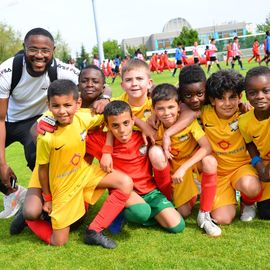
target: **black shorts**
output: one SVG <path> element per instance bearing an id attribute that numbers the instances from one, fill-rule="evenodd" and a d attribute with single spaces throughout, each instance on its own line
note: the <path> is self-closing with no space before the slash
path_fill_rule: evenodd
<path id="1" fill-rule="evenodd" d="M 199 58 L 198 57 L 194 57 L 194 64 L 200 63 L 199 62 Z"/>
<path id="2" fill-rule="evenodd" d="M 210 61 L 213 62 L 217 60 L 216 56 L 210 56 Z"/>
<path id="3" fill-rule="evenodd" d="M 177 60 L 176 63 L 176 65 L 182 65 L 182 60 Z"/>
<path id="4" fill-rule="evenodd" d="M 115 66 L 114 70 L 115 74 L 119 74 L 120 68 L 119 70 L 119 66 Z"/>
<path id="5" fill-rule="evenodd" d="M 236 56 L 234 56 L 233 58 L 234 62 L 236 60 L 240 60 L 240 56 L 238 55 Z"/>

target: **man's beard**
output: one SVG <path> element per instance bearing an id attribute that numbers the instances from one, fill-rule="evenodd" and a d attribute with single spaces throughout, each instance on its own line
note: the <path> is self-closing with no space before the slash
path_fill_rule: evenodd
<path id="1" fill-rule="evenodd" d="M 41 76 L 47 72 L 52 63 L 53 59 L 53 58 L 47 63 L 44 70 L 39 72 L 33 70 L 31 63 L 28 59 L 26 55 L 25 56 L 26 68 L 29 74 L 33 77 L 37 77 Z"/>

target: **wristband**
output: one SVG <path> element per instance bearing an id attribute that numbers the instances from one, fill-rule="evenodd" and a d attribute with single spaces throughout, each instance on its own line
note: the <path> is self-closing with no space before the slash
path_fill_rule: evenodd
<path id="1" fill-rule="evenodd" d="M 254 156 L 251 161 L 251 165 L 254 167 L 256 166 L 258 162 L 262 161 L 261 157 L 258 156 Z"/>
<path id="2" fill-rule="evenodd" d="M 110 145 L 104 145 L 102 149 L 102 153 L 106 153 L 111 154 L 113 153 L 113 147 Z"/>
<path id="3" fill-rule="evenodd" d="M 52 201 L 52 195 L 50 194 L 46 194 L 42 192 L 42 196 L 44 201 L 47 202 Z"/>

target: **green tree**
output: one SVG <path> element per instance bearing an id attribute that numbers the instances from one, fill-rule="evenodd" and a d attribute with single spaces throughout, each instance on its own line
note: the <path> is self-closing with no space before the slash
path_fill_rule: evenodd
<path id="1" fill-rule="evenodd" d="M 189 46 L 193 45 L 194 42 L 199 40 L 198 33 L 196 30 L 188 28 L 189 27 L 184 26 L 179 36 L 173 39 L 172 46 L 176 48 L 178 43 L 182 43 L 185 46 Z"/>
<path id="2" fill-rule="evenodd" d="M 118 40 L 106 40 L 108 41 L 104 41 L 103 44 L 104 55 L 105 59 L 111 59 L 115 58 L 116 55 L 122 55 L 122 52 L 120 47 L 117 41 Z M 98 55 L 99 51 L 97 46 L 94 46 L 92 50 L 92 55 Z"/>
<path id="3" fill-rule="evenodd" d="M 2 23 L 0 23 L 0 63 L 1 63 L 10 57 L 14 55 L 20 50 L 24 47 L 22 47 L 22 42 L 20 33 L 14 31 L 12 27 Z"/>
<path id="4" fill-rule="evenodd" d="M 54 38 L 55 40 L 56 49 L 54 55 L 57 58 L 67 63 L 68 61 L 71 57 L 70 54 L 71 56 L 70 50 L 67 43 L 62 39 L 60 32 L 57 32 L 57 33 Z"/>
<path id="5" fill-rule="evenodd" d="M 90 62 L 90 57 L 89 53 L 86 52 L 84 45 L 81 45 L 81 50 L 80 54 L 76 53 L 76 62 L 78 67 L 81 67 L 84 60 L 85 61 L 89 64 Z"/>
<path id="6" fill-rule="evenodd" d="M 127 46 L 126 51 L 127 49 L 128 56 L 129 54 L 132 58 L 134 55 L 136 50 L 139 49 L 140 49 L 140 50 L 144 56 L 145 60 L 146 59 L 146 55 L 147 47 L 143 44 L 140 45 L 136 47 L 132 46 Z"/>
<path id="7" fill-rule="evenodd" d="M 265 23 L 261 24 L 259 24 L 258 23 L 257 28 L 259 32 L 263 32 L 270 31 L 270 12 L 266 18 Z"/>

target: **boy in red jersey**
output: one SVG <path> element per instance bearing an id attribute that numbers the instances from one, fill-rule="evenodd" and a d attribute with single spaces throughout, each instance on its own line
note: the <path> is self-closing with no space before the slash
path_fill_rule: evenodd
<path id="1" fill-rule="evenodd" d="M 93 155 L 99 160 L 103 153 L 110 153 L 112 156 L 114 169 L 120 170 L 130 176 L 134 183 L 134 190 L 124 210 L 124 215 L 128 221 L 143 224 L 150 224 L 155 220 L 166 230 L 173 233 L 183 232 L 185 226 L 185 222 L 178 212 L 174 208 L 172 204 L 158 189 L 152 174 L 150 161 L 148 157 L 148 151 L 140 132 L 132 130 L 134 122 L 130 106 L 126 102 L 114 100 L 105 107 L 104 116 L 108 128 L 112 133 L 114 137 L 114 147 L 106 145 L 106 133 L 99 131 L 88 135 L 87 142 L 87 153 Z"/>
<path id="2" fill-rule="evenodd" d="M 259 47 L 260 47 L 259 41 L 256 39 L 255 39 L 252 47 L 252 51 L 253 55 L 248 61 L 249 64 L 255 57 L 255 61 L 259 63 L 260 61 Z"/>
<path id="3" fill-rule="evenodd" d="M 231 40 L 230 40 L 227 45 L 226 48 L 227 52 L 226 61 L 226 66 L 228 66 L 228 63 L 231 58 L 232 60 L 233 55 L 232 48 L 232 44 Z"/>
<path id="4" fill-rule="evenodd" d="M 241 116 L 239 120 L 239 128 L 247 144 L 247 148 L 252 159 L 251 163 L 257 171 L 259 175 L 259 178 L 262 184 L 263 192 L 262 198 L 257 202 L 258 216 L 263 219 L 270 219 L 270 145 L 270 131 L 269 127 L 270 121 L 270 72 L 269 67 L 261 66 L 252 69 L 248 71 L 245 80 L 245 86 L 247 98 L 254 109 Z"/>

